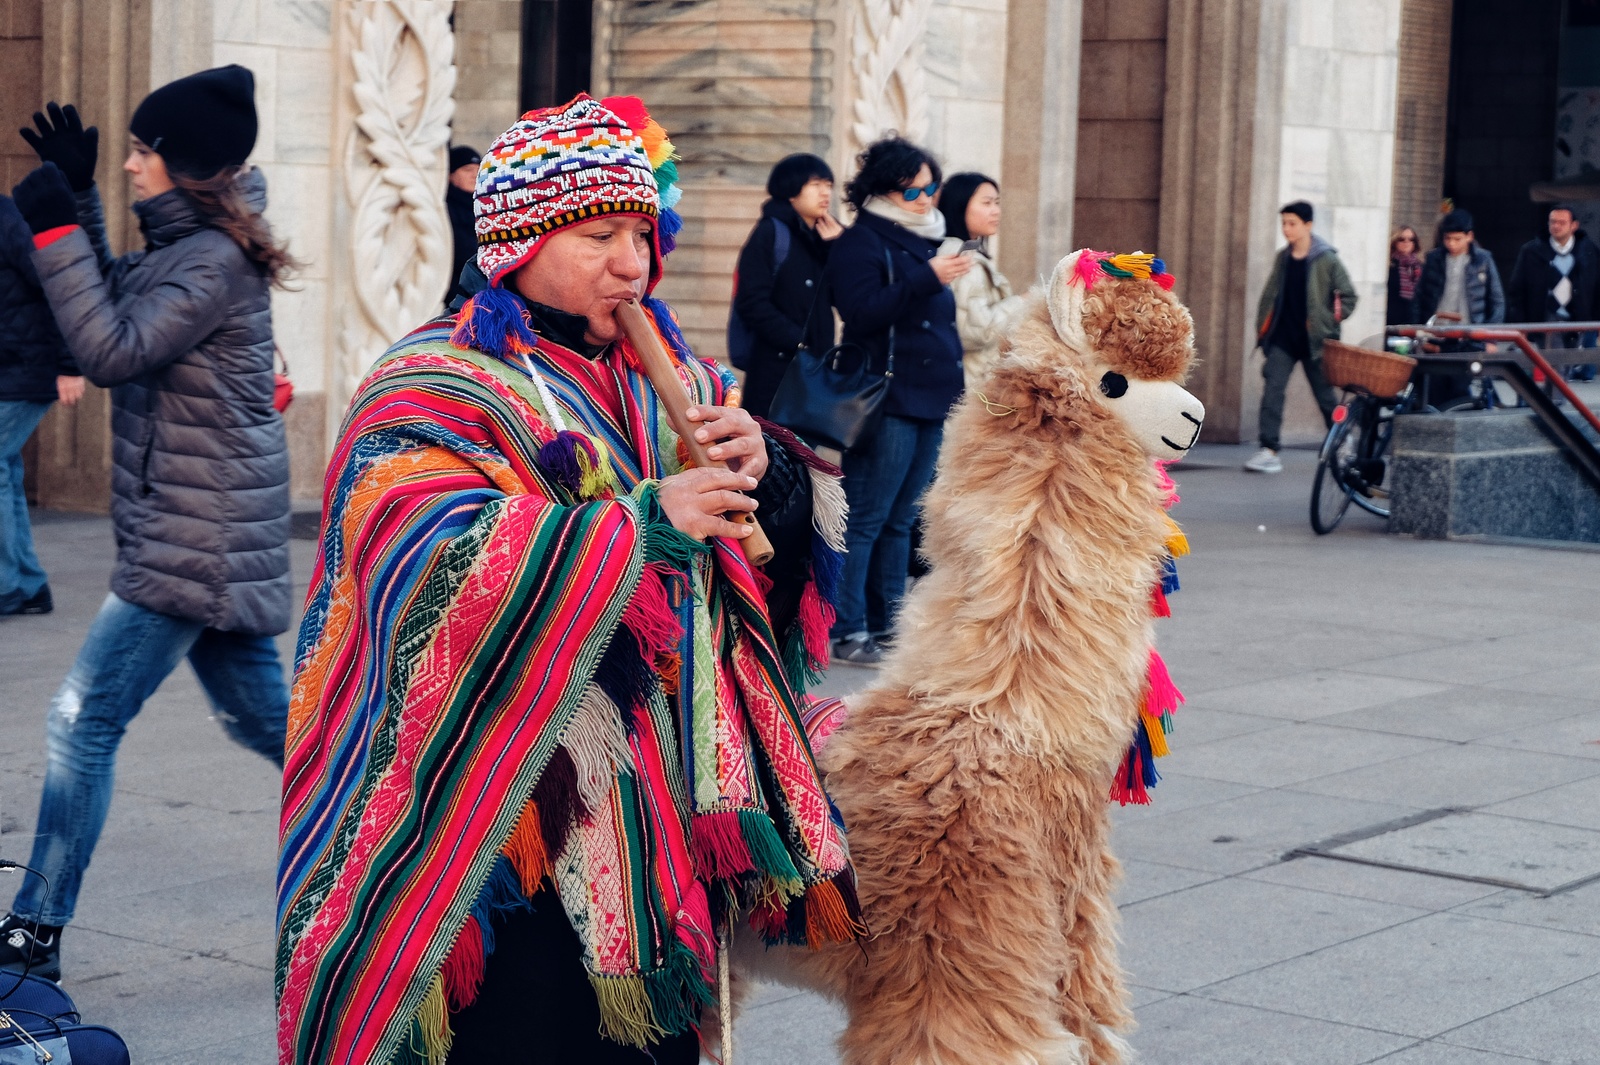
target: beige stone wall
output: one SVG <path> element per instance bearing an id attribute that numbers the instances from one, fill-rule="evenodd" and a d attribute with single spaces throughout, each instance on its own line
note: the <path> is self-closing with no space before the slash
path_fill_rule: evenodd
<path id="1" fill-rule="evenodd" d="M 453 126 L 453 143 L 469 145 L 482 153 L 519 115 L 522 0 L 456 0 L 454 15 L 458 76 L 455 98 L 456 110 Z"/>
<path id="2" fill-rule="evenodd" d="M 806 151 L 830 158 L 834 141 L 836 46 L 842 0 L 718 0 L 692 5 L 664 5 L 637 0 L 616 0 L 605 7 L 609 22 L 597 36 L 607 44 L 598 66 L 606 71 L 609 93 L 638 95 L 644 98 L 679 150 L 684 195 L 678 209 L 686 222 L 658 293 L 677 309 L 689 342 L 701 355 L 724 356 L 727 312 L 738 251 L 758 217 L 770 166 L 788 153 Z"/>
<path id="3" fill-rule="evenodd" d="M 1161 175 L 1162 126 L 1165 91 L 1167 0 L 1083 0 L 1082 61 L 1079 84 L 1078 160 L 1073 235 L 1078 246 L 1117 251 L 1158 251 Z"/>
<path id="4" fill-rule="evenodd" d="M 927 145 L 941 161 L 946 172 L 979 171 L 1002 181 L 1003 133 L 1005 114 L 1006 37 L 1006 0 L 933 0 L 929 14 L 923 57 L 929 99 Z"/>
<path id="5" fill-rule="evenodd" d="M 38 160 L 14 131 L 29 123 L 29 117 L 42 103 L 42 77 L 43 19 L 42 0 L 0 0 L 0 68 L 7 72 L 0 80 L 0 190 L 6 193 L 37 164 Z"/>

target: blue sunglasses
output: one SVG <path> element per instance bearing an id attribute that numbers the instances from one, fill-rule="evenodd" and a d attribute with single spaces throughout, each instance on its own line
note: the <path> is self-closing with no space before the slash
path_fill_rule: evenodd
<path id="1" fill-rule="evenodd" d="M 899 190 L 901 195 L 906 202 L 913 202 L 920 196 L 925 194 L 931 198 L 939 190 L 940 182 L 936 180 L 923 187 L 910 187 Z"/>

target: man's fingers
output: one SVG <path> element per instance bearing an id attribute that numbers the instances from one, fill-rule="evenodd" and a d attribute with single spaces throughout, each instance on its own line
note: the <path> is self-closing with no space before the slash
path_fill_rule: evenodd
<path id="1" fill-rule="evenodd" d="M 64 132 L 70 129 L 61 107 L 55 101 L 50 101 L 47 105 L 48 116 L 55 131 Z"/>
<path id="2" fill-rule="evenodd" d="M 79 113 L 74 105 L 68 104 L 62 109 L 67 130 L 75 134 L 82 133 L 84 129 Z"/>
<path id="3" fill-rule="evenodd" d="M 39 135 L 47 137 L 53 133 L 53 127 L 42 112 L 35 112 L 32 117 L 34 123 L 37 128 Z"/>

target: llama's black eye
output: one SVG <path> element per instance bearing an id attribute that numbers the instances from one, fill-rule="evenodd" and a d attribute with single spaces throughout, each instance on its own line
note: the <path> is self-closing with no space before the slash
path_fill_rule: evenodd
<path id="1" fill-rule="evenodd" d="M 1128 382 L 1126 376 L 1113 372 L 1107 372 L 1102 377 L 1099 384 L 1100 391 L 1109 398 L 1120 398 L 1128 391 Z"/>

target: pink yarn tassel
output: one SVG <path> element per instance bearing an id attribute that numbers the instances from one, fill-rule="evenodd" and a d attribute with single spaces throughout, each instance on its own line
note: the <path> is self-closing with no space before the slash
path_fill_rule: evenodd
<path id="1" fill-rule="evenodd" d="M 476 917 L 469 916 L 456 942 L 443 963 L 441 977 L 446 996 L 452 1010 L 460 1011 L 477 999 L 484 974 L 485 959 L 482 929 Z"/>
<path id="2" fill-rule="evenodd" d="M 1184 697 L 1174 684 L 1160 655 L 1153 648 L 1150 653 L 1149 666 L 1149 688 L 1147 698 L 1147 712 L 1154 717 L 1160 717 L 1164 714 L 1177 710 L 1185 701 Z"/>
<path id="3" fill-rule="evenodd" d="M 1101 259 L 1108 257 L 1109 253 L 1090 250 L 1084 250 L 1079 254 L 1075 267 L 1076 280 L 1086 289 L 1090 288 L 1103 274 Z"/>
<path id="4" fill-rule="evenodd" d="M 683 626 L 669 604 L 663 573 L 671 570 L 665 563 L 654 562 L 646 565 L 637 589 L 622 617 L 622 622 L 630 629 L 648 658 L 675 650 L 683 635 Z"/>
<path id="5" fill-rule="evenodd" d="M 829 660 L 829 634 L 836 617 L 835 609 L 821 594 L 815 581 L 808 581 L 804 588 L 799 608 L 798 619 L 807 653 L 813 664 L 820 668 L 825 668 Z"/>
<path id="6" fill-rule="evenodd" d="M 1163 506 L 1169 509 L 1180 501 L 1176 485 L 1170 475 L 1168 468 L 1171 460 L 1157 460 L 1154 464 L 1157 471 L 1157 484 L 1163 500 Z"/>
<path id="7" fill-rule="evenodd" d="M 694 815 L 692 826 L 691 855 L 697 875 L 703 879 L 715 877 L 729 878 L 744 873 L 755 871 L 755 866 L 741 829 L 737 811 L 718 811 Z"/>

